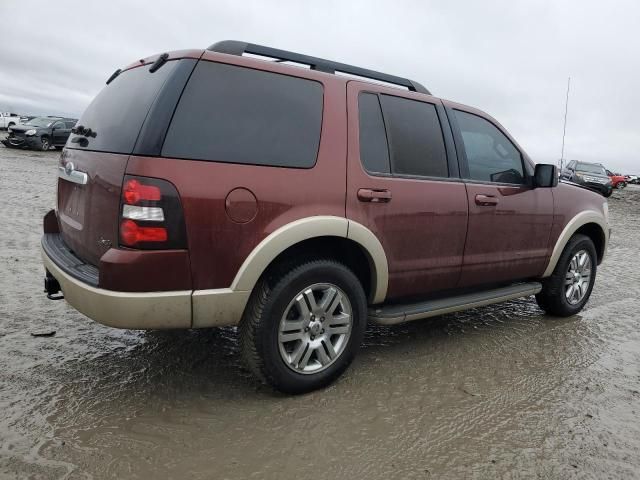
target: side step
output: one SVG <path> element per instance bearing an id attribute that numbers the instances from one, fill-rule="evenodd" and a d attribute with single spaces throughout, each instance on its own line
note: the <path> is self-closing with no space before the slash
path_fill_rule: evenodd
<path id="1" fill-rule="evenodd" d="M 392 325 L 464 310 L 506 301 L 539 293 L 543 287 L 540 282 L 529 282 L 473 293 L 410 304 L 401 304 L 375 307 L 369 310 L 369 320 L 380 325 Z"/>

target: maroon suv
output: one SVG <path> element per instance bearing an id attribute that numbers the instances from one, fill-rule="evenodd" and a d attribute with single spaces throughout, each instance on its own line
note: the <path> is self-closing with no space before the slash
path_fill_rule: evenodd
<path id="1" fill-rule="evenodd" d="M 367 321 L 389 325 L 536 294 L 537 303 L 551 315 L 568 316 L 580 311 L 588 300 L 609 239 L 607 202 L 599 195 L 575 185 L 558 183 L 555 165 L 536 165 L 497 121 L 481 111 L 432 96 L 422 85 L 407 79 L 313 57 L 241 42 L 223 41 L 203 50 L 179 51 L 144 59 L 115 72 L 76 125 L 60 159 L 57 208 L 45 215 L 42 245 L 48 297 L 63 297 L 79 311 L 102 324 L 129 329 L 196 328 L 239 325 L 243 355 L 256 375 L 284 392 L 304 392 L 327 384 L 345 371 L 360 345 Z"/>

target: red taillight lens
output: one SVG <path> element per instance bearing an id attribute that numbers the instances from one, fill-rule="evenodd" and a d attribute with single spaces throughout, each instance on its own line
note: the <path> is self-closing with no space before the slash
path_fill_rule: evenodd
<path id="1" fill-rule="evenodd" d="M 126 175 L 124 179 L 121 196 L 120 223 L 120 246 L 139 249 L 183 249 L 187 247 L 185 225 L 181 202 L 176 187 L 166 180 L 156 178 Z"/>
<path id="2" fill-rule="evenodd" d="M 138 225 L 135 221 L 126 219 L 121 222 L 120 229 L 120 239 L 123 244 L 129 246 L 134 246 L 139 243 L 148 242 L 166 242 L 168 238 L 166 227 L 143 227 Z"/>
<path id="3" fill-rule="evenodd" d="M 134 179 L 130 179 L 125 182 L 123 189 L 123 197 L 126 204 L 134 205 L 141 201 L 161 201 L 161 191 L 159 187 L 151 185 L 145 185 Z"/>

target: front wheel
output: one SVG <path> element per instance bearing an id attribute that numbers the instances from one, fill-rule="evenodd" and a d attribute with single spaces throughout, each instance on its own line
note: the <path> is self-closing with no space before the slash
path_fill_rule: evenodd
<path id="1" fill-rule="evenodd" d="M 43 151 L 47 151 L 49 150 L 51 145 L 49 140 L 47 137 L 43 137 L 41 140 L 41 150 Z"/>
<path id="2" fill-rule="evenodd" d="M 537 304 L 549 314 L 564 317 L 574 315 L 581 311 L 588 300 L 595 282 L 597 266 L 597 257 L 595 247 L 592 240 L 585 235 L 577 234 L 572 237 L 566 246 L 551 276 L 543 281 L 543 290 L 536 295 Z"/>
<path id="3" fill-rule="evenodd" d="M 626 187 L 627 185 L 627 183 L 625 182 L 621 182 L 619 183 L 618 183 L 617 187 L 618 189 L 622 189 Z"/>
<path id="4" fill-rule="evenodd" d="M 282 392 L 295 394 L 302 393 L 326 386 L 342 374 L 351 363 L 363 338 L 366 325 L 366 297 L 360 282 L 353 272 L 341 263 L 328 259 L 312 260 L 287 269 L 277 269 L 264 277 L 255 288 L 240 325 L 241 347 L 245 361 L 256 376 Z"/>

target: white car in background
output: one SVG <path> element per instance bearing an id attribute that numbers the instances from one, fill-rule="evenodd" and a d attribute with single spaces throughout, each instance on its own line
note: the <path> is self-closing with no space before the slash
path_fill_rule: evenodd
<path id="1" fill-rule="evenodd" d="M 12 126 L 20 124 L 20 116 L 14 113 L 4 112 L 0 112 L 0 129 L 7 129 Z"/>

